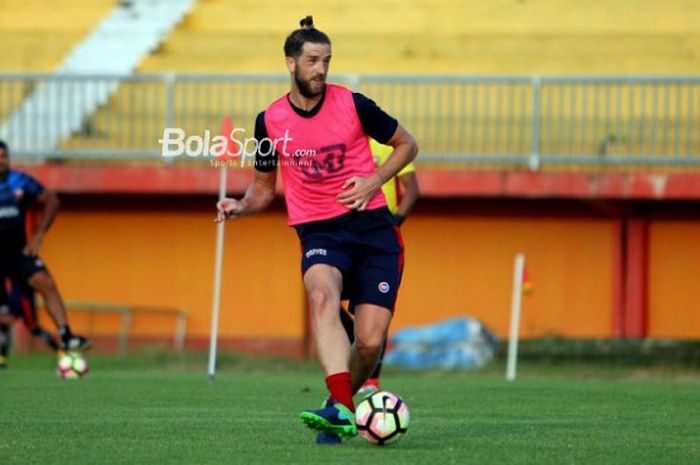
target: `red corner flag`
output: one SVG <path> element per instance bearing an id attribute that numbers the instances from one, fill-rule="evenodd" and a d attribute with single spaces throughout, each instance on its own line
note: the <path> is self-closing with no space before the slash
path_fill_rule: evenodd
<path id="1" fill-rule="evenodd" d="M 522 282 L 522 292 L 524 295 L 528 295 L 532 293 L 533 289 L 532 283 L 531 283 L 528 270 L 527 264 L 526 262 L 523 269 Z"/>

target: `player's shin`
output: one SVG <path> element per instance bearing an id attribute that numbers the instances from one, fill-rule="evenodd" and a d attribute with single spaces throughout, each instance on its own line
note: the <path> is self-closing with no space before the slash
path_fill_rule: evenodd
<path id="1" fill-rule="evenodd" d="M 323 369 L 326 376 L 341 372 L 347 372 L 349 369 L 348 363 L 350 356 L 350 344 L 346 333 L 340 321 L 337 308 L 333 311 L 323 310 L 312 310 L 312 322 L 314 337 L 317 349 L 319 361 Z"/>
<path id="2" fill-rule="evenodd" d="M 355 321 L 356 339 L 351 351 L 351 358 L 350 362 L 353 392 L 357 392 L 373 371 L 379 358 L 386 336 L 392 313 L 387 309 L 376 305 L 366 304 L 357 307 Z"/>
<path id="3" fill-rule="evenodd" d="M 319 321 L 314 326 L 319 362 L 323 368 L 330 397 L 340 402 L 349 408 L 354 409 L 352 402 L 351 380 L 348 363 L 350 351 L 350 345 L 345 332 L 338 318 L 337 321 Z"/>

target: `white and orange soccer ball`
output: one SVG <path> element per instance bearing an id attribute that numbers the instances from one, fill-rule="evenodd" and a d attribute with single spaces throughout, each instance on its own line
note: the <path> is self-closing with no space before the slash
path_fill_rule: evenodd
<path id="1" fill-rule="evenodd" d="M 88 363 L 85 357 L 80 352 L 60 352 L 58 356 L 57 371 L 57 375 L 62 379 L 77 379 L 82 377 L 88 373 L 89 369 Z"/>
<path id="2" fill-rule="evenodd" d="M 377 445 L 385 445 L 395 442 L 405 434 L 409 425 L 410 417 L 408 406 L 398 395 L 387 391 L 377 391 L 364 399 L 356 406 L 356 422 L 359 434 L 366 439 Z"/>

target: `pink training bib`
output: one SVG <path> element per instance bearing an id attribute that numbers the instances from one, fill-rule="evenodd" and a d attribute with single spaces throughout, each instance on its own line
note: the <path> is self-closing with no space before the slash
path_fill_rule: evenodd
<path id="1" fill-rule="evenodd" d="M 303 117 L 295 112 L 286 95 L 273 102 L 266 110 L 264 115 L 265 125 L 269 138 L 274 141 L 284 183 L 289 226 L 337 217 L 352 210 L 337 201 L 336 196 L 343 191 L 342 186 L 347 179 L 354 176 L 369 176 L 375 172 L 375 165 L 368 141 L 356 111 L 352 93 L 349 89 L 337 85 L 327 84 L 320 112 L 310 117 Z M 380 188 L 368 204 L 368 209 L 382 208 L 387 203 Z"/>

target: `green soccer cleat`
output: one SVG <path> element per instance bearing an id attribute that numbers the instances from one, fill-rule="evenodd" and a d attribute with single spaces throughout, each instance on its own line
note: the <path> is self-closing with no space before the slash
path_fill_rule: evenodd
<path id="1" fill-rule="evenodd" d="M 341 437 L 334 433 L 326 432 L 318 432 L 316 436 L 316 443 L 320 445 L 338 445 L 342 443 Z M 330 398 L 326 397 L 322 403 L 321 408 L 328 407 L 331 403 Z"/>
<path id="2" fill-rule="evenodd" d="M 323 433 L 332 433 L 340 437 L 350 438 L 357 435 L 357 430 L 354 413 L 344 405 L 338 402 L 333 402 L 324 408 L 313 410 L 306 410 L 300 413 L 300 420 L 310 428 Z"/>

